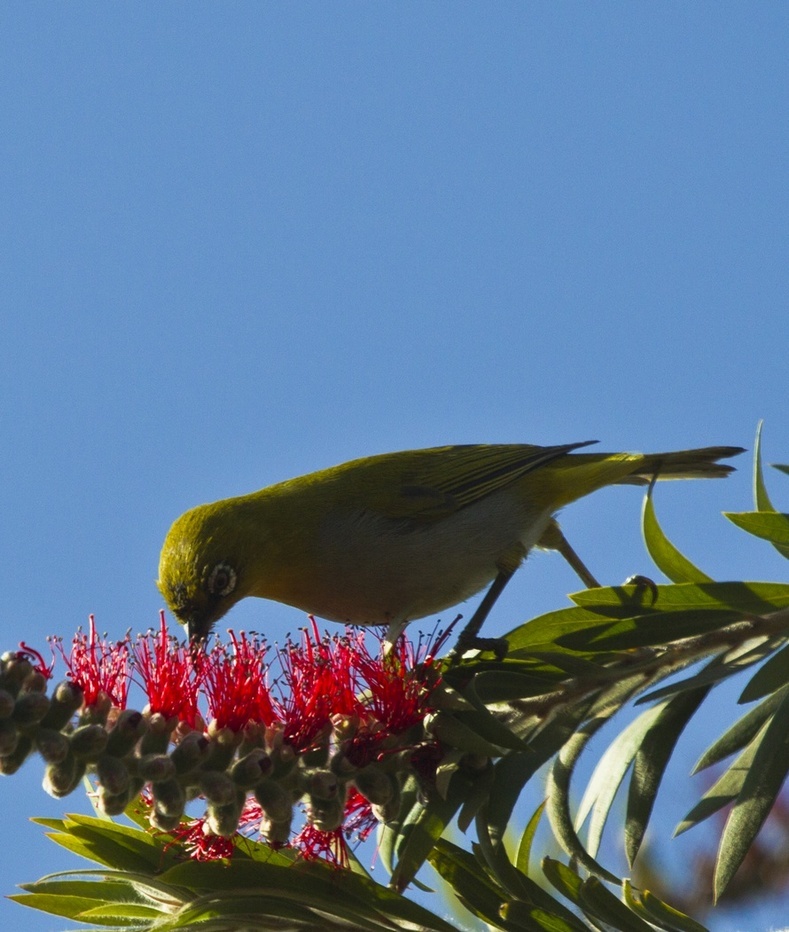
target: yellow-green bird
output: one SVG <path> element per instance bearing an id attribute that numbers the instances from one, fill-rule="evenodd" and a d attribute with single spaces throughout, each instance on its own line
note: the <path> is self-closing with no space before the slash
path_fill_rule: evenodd
<path id="1" fill-rule="evenodd" d="M 169 530 L 161 552 L 158 586 L 168 605 L 193 641 L 205 639 L 212 627 L 236 602 L 249 596 L 275 600 L 329 620 L 357 625 L 389 625 L 391 639 L 410 621 L 453 607 L 493 582 L 487 601 L 488 607 L 535 544 L 572 554 L 553 518 L 567 504 L 605 486 L 618 483 L 645 484 L 653 478 L 725 477 L 733 468 L 717 461 L 743 451 L 738 447 L 715 447 L 659 454 L 572 453 L 589 442 L 553 446 L 517 445 L 460 445 L 391 453 L 363 458 L 267 487 L 257 492 L 195 507 L 178 518 Z"/>

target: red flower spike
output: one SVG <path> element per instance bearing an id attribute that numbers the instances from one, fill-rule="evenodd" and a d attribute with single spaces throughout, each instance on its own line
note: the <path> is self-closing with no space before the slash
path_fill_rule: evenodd
<path id="1" fill-rule="evenodd" d="M 267 683 L 267 669 L 264 663 L 265 643 L 256 636 L 250 638 L 243 632 L 237 637 L 231 630 L 230 634 L 231 644 L 226 645 L 216 642 L 213 648 L 202 660 L 200 668 L 200 687 L 207 699 L 213 729 L 227 728 L 236 733 L 241 732 L 248 724 L 269 726 L 277 719 Z"/>
<path id="2" fill-rule="evenodd" d="M 321 859 L 340 869 L 347 869 L 350 865 L 348 849 L 341 827 L 329 832 L 318 829 L 313 825 L 307 823 L 292 842 L 293 846 L 299 850 L 303 858 L 308 861 Z"/>
<path id="3" fill-rule="evenodd" d="M 24 642 L 20 642 L 19 649 L 17 656 L 25 659 L 32 664 L 34 670 L 43 676 L 48 680 L 52 678 L 55 662 L 54 651 L 52 654 L 52 659 L 48 666 L 41 653 L 28 645 Z"/>
<path id="4" fill-rule="evenodd" d="M 438 681 L 429 655 L 430 643 L 415 647 L 403 634 L 388 652 L 381 646 L 377 655 L 373 656 L 367 647 L 363 632 L 354 635 L 352 643 L 353 665 L 356 676 L 356 691 L 364 695 L 364 723 L 350 743 L 348 756 L 355 765 L 362 766 L 374 760 L 381 745 L 391 737 L 401 735 L 422 721 L 431 710 L 430 697 Z"/>
<path id="5" fill-rule="evenodd" d="M 357 789 L 351 788 L 346 801 L 343 825 L 343 832 L 346 838 L 354 837 L 363 843 L 377 827 L 378 821 L 373 813 L 371 804 Z"/>
<path id="6" fill-rule="evenodd" d="M 169 833 L 184 849 L 190 858 L 197 861 L 209 861 L 229 859 L 233 856 L 235 846 L 232 839 L 212 834 L 209 830 L 205 817 L 181 823 L 176 829 Z"/>
<path id="7" fill-rule="evenodd" d="M 198 725 L 198 689 L 199 677 L 196 673 L 191 651 L 168 632 L 164 612 L 160 612 L 160 630 L 139 636 L 132 647 L 133 664 L 140 684 L 146 693 L 151 713 L 159 713 L 169 720 L 175 718 L 193 730 Z"/>
<path id="8" fill-rule="evenodd" d="M 352 663 L 352 653 L 347 638 L 331 637 L 320 637 L 315 619 L 311 618 L 311 629 L 304 629 L 301 645 L 289 641 L 278 654 L 288 695 L 278 703 L 278 712 L 283 724 L 284 741 L 300 751 L 310 750 L 318 739 L 329 731 L 336 716 L 354 716 L 360 708 L 355 689 L 355 675 Z"/>
<path id="9" fill-rule="evenodd" d="M 102 697 L 107 697 L 115 708 L 125 709 L 130 679 L 128 637 L 113 644 L 97 636 L 94 615 L 89 615 L 89 633 L 80 631 L 74 636 L 70 653 L 66 656 L 61 639 L 53 639 L 67 666 L 69 679 L 83 690 L 85 707 L 95 706 Z"/>

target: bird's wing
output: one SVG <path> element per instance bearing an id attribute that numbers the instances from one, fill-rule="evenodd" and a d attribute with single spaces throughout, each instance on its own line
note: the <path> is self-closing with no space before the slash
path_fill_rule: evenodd
<path id="1" fill-rule="evenodd" d="M 572 451 L 595 441 L 554 446 L 510 445 L 475 445 L 455 446 L 425 450 L 416 463 L 403 473 L 397 493 L 378 504 L 378 511 L 392 517 L 430 520 L 437 519 L 471 504 L 494 492 L 510 485 L 526 474 Z"/>

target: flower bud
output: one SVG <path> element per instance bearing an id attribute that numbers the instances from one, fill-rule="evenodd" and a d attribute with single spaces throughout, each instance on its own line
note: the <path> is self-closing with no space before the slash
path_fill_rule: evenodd
<path id="1" fill-rule="evenodd" d="M 183 815 L 186 802 L 185 792 L 177 780 L 173 779 L 152 784 L 151 790 L 154 800 L 154 812 L 157 816 L 167 820 L 171 828 L 178 824 Z M 161 828 L 160 821 L 154 822 L 152 817 L 152 823 Z M 171 829 L 161 829 L 167 831 Z"/>
<path id="2" fill-rule="evenodd" d="M 101 724 L 86 724 L 78 727 L 69 736 L 70 743 L 72 752 L 78 756 L 88 759 L 96 758 L 105 751 L 108 740 L 107 730 Z"/>
<path id="3" fill-rule="evenodd" d="M 61 798 L 71 793 L 79 784 L 85 772 L 85 762 L 79 759 L 71 752 L 64 760 L 56 764 L 49 764 L 46 768 L 43 783 L 43 787 L 47 793 L 56 798 Z"/>
<path id="4" fill-rule="evenodd" d="M 124 812 L 130 801 L 131 797 L 128 789 L 119 793 L 114 795 L 106 792 L 104 786 L 99 789 L 99 807 L 104 814 L 110 817 L 120 815 Z"/>
<path id="5" fill-rule="evenodd" d="M 22 687 L 25 692 L 46 692 L 48 683 L 47 677 L 38 670 L 34 670 L 25 680 Z"/>
<path id="6" fill-rule="evenodd" d="M 149 815 L 149 821 L 152 827 L 163 832 L 172 832 L 177 828 L 182 819 L 182 815 L 169 814 L 165 812 L 155 803 Z"/>
<path id="7" fill-rule="evenodd" d="M 290 794 L 285 791 L 278 783 L 270 779 L 264 779 L 257 784 L 254 789 L 254 795 L 270 822 L 280 824 L 287 823 L 289 827 L 292 818 L 293 806 Z"/>
<path id="8" fill-rule="evenodd" d="M 129 753 L 145 732 L 148 726 L 147 721 L 140 712 L 128 708 L 120 712 L 108 734 L 107 753 L 117 757 L 122 757 Z"/>
<path id="9" fill-rule="evenodd" d="M 10 753 L 4 756 L 0 757 L 0 774 L 7 775 L 11 775 L 17 772 L 33 749 L 33 743 L 32 738 L 28 735 L 18 735 L 18 739 L 14 748 Z"/>
<path id="10" fill-rule="evenodd" d="M 353 782 L 358 790 L 372 805 L 383 806 L 395 795 L 399 788 L 396 777 L 383 771 L 378 765 L 370 764 L 355 775 Z"/>
<path id="11" fill-rule="evenodd" d="M 192 732 L 184 737 L 174 748 L 170 753 L 170 757 L 178 774 L 188 774 L 207 759 L 211 745 L 206 737 L 196 732 Z"/>
<path id="12" fill-rule="evenodd" d="M 6 652 L 0 659 L 0 688 L 4 688 L 16 696 L 25 680 L 33 672 L 33 668 L 29 661 L 14 652 Z"/>
<path id="13" fill-rule="evenodd" d="M 60 731 L 65 726 L 80 707 L 83 699 L 83 691 L 79 686 L 65 679 L 56 685 L 51 697 L 49 710 L 40 724 L 45 727 Z"/>
<path id="14" fill-rule="evenodd" d="M 226 805 L 234 801 L 236 797 L 236 787 L 231 778 L 224 771 L 206 771 L 197 775 L 197 782 L 201 792 L 208 801 L 218 806 Z"/>
<path id="15" fill-rule="evenodd" d="M 168 781 L 175 777 L 176 773 L 175 765 L 168 755 L 161 754 L 150 754 L 142 757 L 137 760 L 137 772 L 139 776 L 147 782 L 161 782 Z"/>
<path id="16" fill-rule="evenodd" d="M 371 808 L 373 815 L 379 823 L 386 824 L 396 819 L 399 813 L 401 801 L 400 793 L 398 788 L 398 793 L 383 805 L 372 805 Z"/>
<path id="17" fill-rule="evenodd" d="M 309 794 L 322 800 L 333 800 L 337 798 L 340 792 L 340 784 L 336 775 L 330 771 L 326 770 L 317 770 L 308 775 L 307 785 Z"/>
<path id="18" fill-rule="evenodd" d="M 70 743 L 67 737 L 59 731 L 49 728 L 40 727 L 35 731 L 34 740 L 35 747 L 46 763 L 59 763 L 67 757 L 70 747 Z"/>
<path id="19" fill-rule="evenodd" d="M 316 828 L 322 831 L 331 832 L 341 827 L 343 821 L 344 811 L 345 794 L 343 793 L 342 798 L 338 797 L 330 800 L 316 798 L 312 796 L 308 796 L 308 808 L 307 817 L 309 822 Z"/>
<path id="20" fill-rule="evenodd" d="M 271 772 L 273 765 L 270 758 L 262 748 L 252 750 L 233 765 L 230 771 L 231 778 L 238 787 L 244 790 L 251 789 Z"/>
<path id="21" fill-rule="evenodd" d="M 218 728 L 214 720 L 208 726 L 208 734 L 210 745 L 210 751 L 204 765 L 207 769 L 222 771 L 228 767 L 233 759 L 236 749 L 241 741 L 241 736 L 228 728 Z"/>
<path id="22" fill-rule="evenodd" d="M 13 712 L 15 703 L 14 697 L 11 693 L 4 689 L 0 689 L 0 720 L 9 718 Z"/>
<path id="23" fill-rule="evenodd" d="M 15 723 L 9 719 L 5 718 L 0 720 L 0 757 L 4 757 L 13 754 L 17 747 L 20 735 Z"/>
<path id="24" fill-rule="evenodd" d="M 16 701 L 12 715 L 13 720 L 21 727 L 29 727 L 40 723 L 49 710 L 50 700 L 43 692 L 21 692 Z"/>
<path id="25" fill-rule="evenodd" d="M 122 760 L 106 753 L 99 757 L 94 766 L 95 772 L 99 783 L 103 791 L 110 796 L 116 796 L 128 792 L 130 777 L 129 770 Z"/>
<path id="26" fill-rule="evenodd" d="M 147 722 L 147 729 L 142 736 L 140 746 L 140 753 L 144 756 L 150 754 L 167 754 L 171 735 L 174 725 L 160 713 L 153 713 L 146 716 Z"/>
<path id="27" fill-rule="evenodd" d="M 285 845 L 288 843 L 290 836 L 292 813 L 289 817 L 280 821 L 275 821 L 265 816 L 261 820 L 259 830 L 262 837 L 273 847 Z"/>
<path id="28" fill-rule="evenodd" d="M 229 803 L 220 805 L 209 802 L 206 808 L 206 822 L 212 834 L 226 838 L 232 837 L 237 831 L 244 800 L 244 794 L 240 792 L 235 800 Z"/>

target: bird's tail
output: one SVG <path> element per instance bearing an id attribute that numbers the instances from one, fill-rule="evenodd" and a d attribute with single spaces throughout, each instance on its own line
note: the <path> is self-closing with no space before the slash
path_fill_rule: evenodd
<path id="1" fill-rule="evenodd" d="M 557 509 L 607 485 L 620 484 L 648 485 L 653 479 L 723 478 L 733 471 L 734 467 L 718 461 L 744 452 L 743 448 L 721 446 L 655 454 L 613 453 L 572 453 L 544 466 L 532 474 L 535 484 L 539 482 L 544 490 L 543 499 L 554 503 Z"/>
<path id="2" fill-rule="evenodd" d="M 734 471 L 735 467 L 718 461 L 745 452 L 744 448 L 731 446 L 719 446 L 657 454 L 649 454 L 638 457 L 634 456 L 634 469 L 630 474 L 617 480 L 617 484 L 647 484 L 654 479 L 722 478 Z"/>

